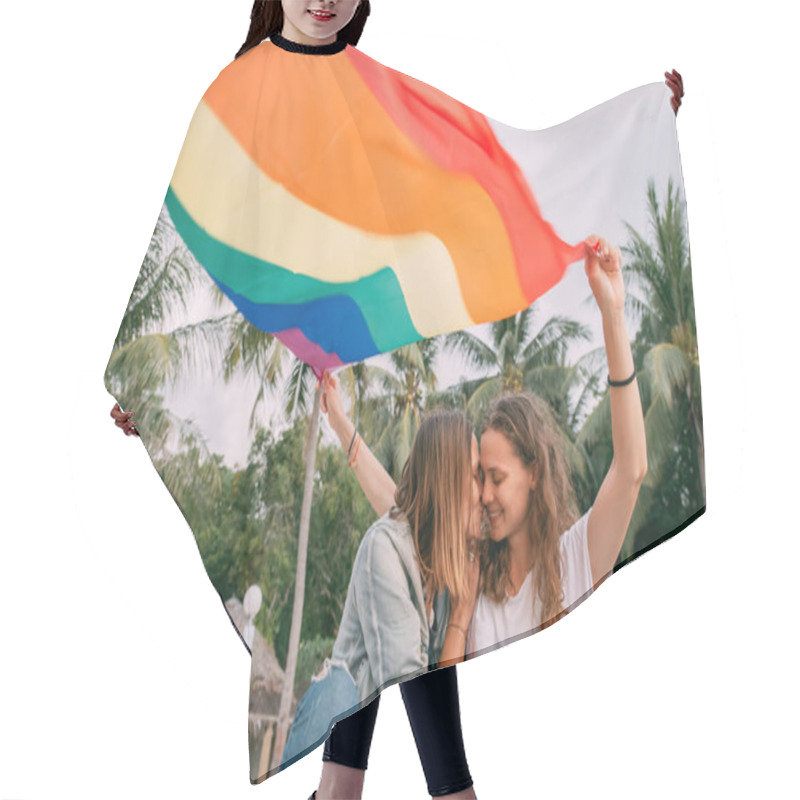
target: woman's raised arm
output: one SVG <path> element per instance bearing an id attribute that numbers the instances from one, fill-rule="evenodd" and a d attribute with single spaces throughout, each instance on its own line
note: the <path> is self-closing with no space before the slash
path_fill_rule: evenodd
<path id="1" fill-rule="evenodd" d="M 378 516 L 383 516 L 395 503 L 394 497 L 396 488 L 395 482 L 358 434 L 354 439 L 355 429 L 353 423 L 345 414 L 338 385 L 339 381 L 326 370 L 323 374 L 323 395 L 321 399 L 321 408 L 327 415 L 330 424 L 348 455 L 348 460 L 354 470 L 360 485 L 370 503 Z"/>
<path id="2" fill-rule="evenodd" d="M 587 533 L 592 578 L 595 585 L 610 573 L 621 549 L 647 468 L 647 457 L 644 421 L 638 386 L 634 373 L 634 363 L 624 317 L 624 288 L 621 269 L 621 251 L 601 238 L 594 236 L 587 238 L 586 271 L 593 292 L 601 311 L 609 374 L 613 449 L 612 461 L 589 515 Z"/>

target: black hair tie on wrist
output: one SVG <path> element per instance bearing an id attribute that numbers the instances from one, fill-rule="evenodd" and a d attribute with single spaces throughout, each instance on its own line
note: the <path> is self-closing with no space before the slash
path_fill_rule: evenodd
<path id="1" fill-rule="evenodd" d="M 627 385 L 631 383 L 634 379 L 636 375 L 636 370 L 634 366 L 634 370 L 630 377 L 624 380 L 618 381 L 611 380 L 610 375 L 608 377 L 608 385 L 614 387 L 619 387 Z"/>
<path id="2" fill-rule="evenodd" d="M 354 432 L 353 437 L 348 448 L 347 454 L 348 460 L 356 437 L 357 431 L 354 426 Z"/>

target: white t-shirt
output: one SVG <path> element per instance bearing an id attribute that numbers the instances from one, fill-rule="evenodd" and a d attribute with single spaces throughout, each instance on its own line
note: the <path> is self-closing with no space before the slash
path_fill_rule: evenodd
<path id="1" fill-rule="evenodd" d="M 506 603 L 496 603 L 482 594 L 478 597 L 467 639 L 466 653 L 470 653 L 500 644 L 521 634 L 529 633 L 541 626 L 542 618 L 541 601 L 537 594 L 535 609 L 533 601 L 532 571 L 529 571 L 520 589 L 516 595 L 507 598 Z M 561 536 L 559 542 L 562 561 L 562 608 L 567 609 L 573 604 L 591 594 L 593 585 L 588 549 L 587 531 L 590 509 Z"/>

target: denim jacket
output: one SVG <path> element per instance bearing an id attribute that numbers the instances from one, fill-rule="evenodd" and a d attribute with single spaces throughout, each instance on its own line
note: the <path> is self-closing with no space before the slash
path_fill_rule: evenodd
<path id="1" fill-rule="evenodd" d="M 341 620 L 331 660 L 345 663 L 356 684 L 359 700 L 364 700 L 399 679 L 425 671 L 439 660 L 450 611 L 449 591 L 444 590 L 434 598 L 432 627 L 427 616 L 425 594 L 416 558 L 410 525 L 403 517 L 393 521 L 387 512 L 368 529 L 357 551 Z"/>

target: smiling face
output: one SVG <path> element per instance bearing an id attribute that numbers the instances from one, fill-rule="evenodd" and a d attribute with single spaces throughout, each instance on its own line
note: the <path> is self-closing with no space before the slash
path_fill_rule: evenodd
<path id="1" fill-rule="evenodd" d="M 318 45 L 333 43 L 339 30 L 349 23 L 357 9 L 359 0 L 281 0 L 284 17 L 284 25 L 281 33 L 284 37 L 301 44 Z"/>
<path id="2" fill-rule="evenodd" d="M 536 485 L 533 475 L 533 471 L 526 466 L 513 450 L 511 443 L 502 433 L 490 428 L 482 434 L 480 446 L 480 463 L 484 476 L 482 500 L 488 514 L 490 527 L 489 534 L 494 541 L 501 541 L 526 530 L 526 518 L 529 511 L 530 491 Z"/>

